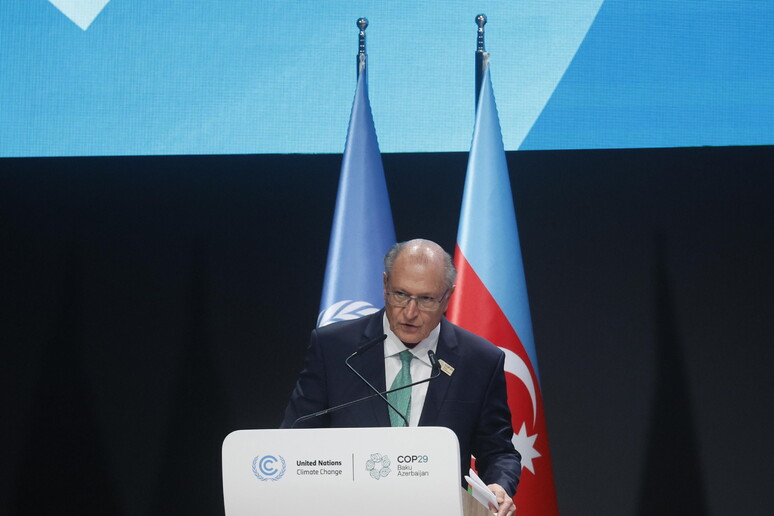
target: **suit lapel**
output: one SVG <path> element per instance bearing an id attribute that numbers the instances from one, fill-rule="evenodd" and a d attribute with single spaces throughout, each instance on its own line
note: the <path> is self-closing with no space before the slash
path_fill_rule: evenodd
<path id="1" fill-rule="evenodd" d="M 421 426 L 435 426 L 441 406 L 445 400 L 453 378 L 442 371 L 439 376 L 429 382 L 427 394 L 419 424 Z M 456 336 L 450 323 L 444 317 L 441 321 L 441 326 L 436 353 L 437 358 L 446 362 L 455 367 L 459 364 L 460 351 L 457 343 Z"/>
<path id="2" fill-rule="evenodd" d="M 353 367 L 381 393 L 385 390 L 384 345 L 380 343 L 362 353 L 351 361 Z M 390 426 L 389 417 L 386 403 L 377 396 L 365 404 L 370 405 L 373 417 L 376 422 L 376 426 Z M 384 334 L 383 327 L 383 310 L 373 315 L 363 333 L 362 342 L 366 342 Z M 374 393 L 367 385 L 363 384 L 365 395 Z M 365 412 L 369 408 L 363 407 Z M 357 382 L 363 382 L 359 378 Z"/>

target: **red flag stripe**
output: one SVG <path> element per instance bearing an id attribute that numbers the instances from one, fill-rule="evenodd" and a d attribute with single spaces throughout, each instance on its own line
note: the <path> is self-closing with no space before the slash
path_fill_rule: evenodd
<path id="1" fill-rule="evenodd" d="M 539 456 L 520 450 L 523 455 L 523 466 L 529 462 L 534 470 L 523 467 L 521 479 L 517 493 L 514 499 L 520 515 L 558 516 L 558 507 L 556 499 L 542 396 L 534 369 L 516 331 L 511 325 L 490 293 L 466 259 L 460 248 L 456 245 L 454 260 L 458 273 L 455 292 L 451 297 L 447 313 L 449 320 L 470 331 L 485 338 L 497 346 L 514 353 L 528 368 L 530 378 L 519 377 L 513 374 L 506 374 L 508 397 L 514 429 L 518 432 L 523 429 L 526 437 L 536 437 L 532 447 Z M 530 382 L 535 390 L 534 406 L 529 387 Z"/>

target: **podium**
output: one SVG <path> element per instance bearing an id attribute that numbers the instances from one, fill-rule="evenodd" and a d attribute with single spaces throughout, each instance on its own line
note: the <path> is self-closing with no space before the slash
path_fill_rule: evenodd
<path id="1" fill-rule="evenodd" d="M 446 516 L 473 516 L 492 514 L 460 488 L 459 469 L 459 445 L 455 434 L 450 429 L 439 427 L 411 427 L 403 428 L 292 429 L 284 430 L 242 430 L 233 432 L 224 439 L 222 454 L 224 502 L 226 516 L 313 513 L 319 516 L 341 516 L 358 515 L 377 516 L 442 514 Z M 463 501 L 468 497 L 471 501 L 463 513 Z"/>

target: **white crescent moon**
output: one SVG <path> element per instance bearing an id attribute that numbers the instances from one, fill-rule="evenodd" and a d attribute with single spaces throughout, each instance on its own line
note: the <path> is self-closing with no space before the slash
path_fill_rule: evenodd
<path id="1" fill-rule="evenodd" d="M 508 349 L 499 347 L 505 354 L 505 359 L 504 370 L 518 378 L 524 384 L 527 389 L 531 399 L 533 412 L 533 427 L 536 420 L 536 390 L 528 367 L 524 361 L 516 354 L 512 351 Z"/>

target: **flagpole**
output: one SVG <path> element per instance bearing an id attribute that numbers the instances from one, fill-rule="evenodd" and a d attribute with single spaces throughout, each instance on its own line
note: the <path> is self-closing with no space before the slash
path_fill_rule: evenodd
<path id="1" fill-rule="evenodd" d="M 336 322 L 353 319 L 376 312 L 383 306 L 383 258 L 395 241 L 395 232 L 381 157 L 368 94 L 366 59 L 365 32 L 368 22 L 365 18 L 359 18 L 356 24 L 359 29 L 359 50 L 357 56 L 357 83 L 342 161 L 320 306 L 318 327 Z"/>
<path id="2" fill-rule="evenodd" d="M 478 14 L 475 19 L 475 21 L 478 27 L 477 34 L 477 49 L 475 55 L 475 105 L 477 109 L 484 74 L 488 65 L 489 53 L 485 51 L 484 34 L 484 26 L 487 22 L 487 18 L 485 14 Z"/>
<path id="3" fill-rule="evenodd" d="M 487 18 L 483 14 L 476 17 L 478 28 L 478 48 L 476 54 L 476 80 L 477 102 L 474 128 L 465 181 L 454 260 L 458 272 L 455 291 L 449 301 L 447 316 L 450 321 L 488 340 L 503 351 L 508 401 L 514 433 L 512 441 L 521 458 L 522 471 L 514 501 L 521 516 L 559 516 L 544 408 L 517 224 L 507 162 L 488 63 L 489 56 L 484 47 L 484 26 Z"/>
<path id="4" fill-rule="evenodd" d="M 357 77 L 359 78 L 362 72 L 365 71 L 367 59 L 365 37 L 365 30 L 368 25 L 368 19 L 362 17 L 357 20 L 357 25 L 359 29 L 359 49 L 357 59 Z"/>

